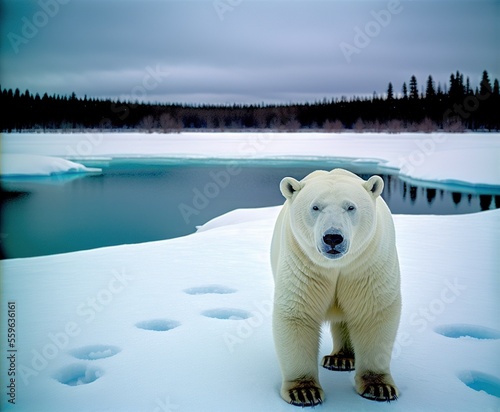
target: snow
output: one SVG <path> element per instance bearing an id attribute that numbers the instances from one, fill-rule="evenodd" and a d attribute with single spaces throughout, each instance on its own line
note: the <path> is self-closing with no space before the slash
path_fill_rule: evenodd
<path id="1" fill-rule="evenodd" d="M 279 207 L 236 210 L 204 224 L 192 235 L 169 240 L 33 258 L 2 260 L 0 266 L 2 276 L 0 342 L 1 410 L 14 411 L 297 411 L 297 407 L 289 406 L 279 397 L 280 372 L 274 349 L 271 324 L 273 285 L 269 259 L 270 239 Z M 398 400 L 387 405 L 363 399 L 353 389 L 354 372 L 334 372 L 320 368 L 320 379 L 326 394 L 325 403 L 314 410 L 361 411 L 500 411 L 500 288 L 498 243 L 500 209 L 475 214 L 442 216 L 424 215 L 394 215 L 402 275 L 403 313 L 392 359 L 392 372 L 402 394 Z M 56 157 L 95 164 L 117 158 L 140 158 L 146 161 L 189 158 L 258 159 L 341 157 L 360 163 L 375 162 L 383 167 L 395 169 L 408 178 L 474 185 L 500 185 L 499 162 L 500 134 L 402 134 L 398 135 L 301 133 L 297 134 L 188 134 L 114 134 L 8 134 L 2 136 L 2 168 L 19 153 L 28 173 L 79 170 L 65 163 L 60 169 Z M 8 352 L 7 319 L 15 319 L 15 348 L 16 352 Z M 331 342 L 325 326 L 320 352 L 321 356 L 331 351 Z M 9 371 L 15 371 L 15 391 L 9 388 Z M 25 154 L 52 158 L 26 158 Z M 15 394 L 15 406 L 7 401 Z"/>
<path id="2" fill-rule="evenodd" d="M 273 284 L 269 261 L 270 238 L 279 207 L 234 211 L 204 225 L 197 233 L 176 239 L 133 245 L 126 245 L 59 255 L 2 261 L 2 314 L 9 301 L 16 302 L 16 404 L 11 406 L 2 395 L 2 410 L 23 411 L 292 411 L 298 409 L 283 402 L 279 395 L 280 373 L 273 346 L 271 323 Z M 325 404 L 314 409 L 345 411 L 497 411 L 500 406 L 500 326 L 498 233 L 500 229 L 500 210 L 467 215 L 429 216 L 394 215 L 402 273 L 403 313 L 392 361 L 393 375 L 401 390 L 400 399 L 387 405 L 363 399 L 355 393 L 352 385 L 354 373 L 320 370 L 320 378 L 326 394 Z M 320 353 L 327 354 L 331 349 L 331 342 L 325 327 Z M 4 358 L 6 353 L 6 330 L 4 314 L 1 341 Z M 7 388 L 6 365 L 2 362 L 2 388 Z"/>
<path id="3" fill-rule="evenodd" d="M 87 173 L 90 172 L 100 172 L 102 169 L 93 168 L 89 168 L 74 162 L 60 158 L 47 156 L 24 154 L 3 154 L 1 160 L 0 175 L 12 177 L 15 176 L 48 176 L 62 174 Z"/>
<path id="4" fill-rule="evenodd" d="M 77 133 L 71 134 L 49 133 L 45 134 L 29 133 L 13 133 L 2 135 L 2 153 L 43 155 L 60 157 L 78 161 L 106 162 L 118 158 L 174 158 L 275 159 L 292 158 L 297 159 L 340 158 L 361 163 L 371 162 L 399 172 L 401 176 L 409 179 L 488 186 L 500 184 L 500 133 L 468 133 L 458 134 L 436 133 L 403 133 L 399 134 L 375 133 L 344 133 L 340 134 L 316 133 L 181 133 L 177 134 L 111 133 Z"/>

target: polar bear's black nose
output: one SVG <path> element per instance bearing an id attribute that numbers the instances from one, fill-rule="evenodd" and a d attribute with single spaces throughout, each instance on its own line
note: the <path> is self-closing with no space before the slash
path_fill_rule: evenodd
<path id="1" fill-rule="evenodd" d="M 332 247 L 332 248 L 336 246 L 337 245 L 341 244 L 344 240 L 343 236 L 339 234 L 327 234 L 323 236 L 323 239 L 324 243 Z"/>

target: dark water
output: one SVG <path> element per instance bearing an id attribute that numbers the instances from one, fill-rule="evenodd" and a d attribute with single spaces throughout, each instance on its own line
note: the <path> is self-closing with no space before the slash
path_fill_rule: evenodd
<path id="1" fill-rule="evenodd" d="M 300 179 L 315 169 L 330 169 L 339 166 L 333 163 L 303 162 L 255 162 L 251 163 L 221 162 L 165 162 L 161 164 L 115 161 L 103 168 L 103 173 L 75 178 L 63 177 L 2 180 L 1 248 L 2 258 L 12 258 L 45 255 L 120 244 L 134 243 L 171 238 L 193 233 L 196 226 L 233 209 L 282 205 L 283 199 L 279 190 L 279 182 L 285 175 Z M 365 179 L 375 173 L 384 177 L 385 187 L 383 196 L 394 214 L 447 214 L 470 213 L 500 207 L 500 198 L 498 194 L 458 192 L 456 188 L 445 189 L 418 187 L 404 182 L 394 176 L 378 173 L 375 165 L 371 171 L 364 167 L 348 167 Z"/>

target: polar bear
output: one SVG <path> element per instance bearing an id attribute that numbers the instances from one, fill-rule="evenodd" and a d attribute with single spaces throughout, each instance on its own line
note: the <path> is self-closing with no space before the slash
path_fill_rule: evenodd
<path id="1" fill-rule="evenodd" d="M 401 310 L 400 275 L 392 214 L 380 195 L 385 183 L 379 176 L 372 176 L 366 181 L 352 173 L 342 169 L 335 169 L 330 172 L 324 171 L 313 172 L 300 181 L 288 176 L 281 181 L 280 189 L 286 199 L 275 225 L 271 248 L 271 261 L 275 285 L 273 315 L 273 336 L 282 374 L 281 396 L 288 403 L 299 406 L 313 406 L 323 402 L 324 394 L 318 379 L 318 359 L 320 331 L 323 322 L 329 322 L 333 341 L 333 351 L 322 359 L 322 366 L 333 371 L 348 371 L 356 369 L 355 389 L 363 397 L 378 401 L 396 400 L 399 394 L 390 372 L 391 354 L 397 331 Z"/>

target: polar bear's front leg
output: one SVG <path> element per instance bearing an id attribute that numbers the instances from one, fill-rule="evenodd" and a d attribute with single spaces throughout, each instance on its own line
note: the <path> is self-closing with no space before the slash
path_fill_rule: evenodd
<path id="1" fill-rule="evenodd" d="M 350 334 L 354 348 L 356 359 L 356 371 L 355 381 L 356 391 L 362 396 L 368 399 L 378 401 L 389 401 L 396 400 L 399 395 L 398 389 L 391 375 L 390 370 L 391 355 L 399 321 L 399 311 L 389 308 L 384 311 L 379 312 L 373 318 L 350 327 Z M 401 305 L 398 299 L 392 306 L 397 307 Z"/>
<path id="2" fill-rule="evenodd" d="M 301 379 L 295 382 L 283 382 L 281 390 L 281 397 L 288 403 L 296 406 L 305 407 L 315 406 L 323 402 L 324 394 L 322 389 L 316 381 L 309 379 Z"/>
<path id="3" fill-rule="evenodd" d="M 275 303 L 273 317 L 273 331 L 276 350 L 282 373 L 281 397 L 288 403 L 301 407 L 314 406 L 323 402 L 324 394 L 318 380 L 318 358 L 319 346 L 320 324 L 298 317 L 287 314 Z"/>
<path id="4" fill-rule="evenodd" d="M 357 373 L 355 377 L 356 387 L 357 392 L 364 398 L 381 402 L 389 402 L 397 399 L 399 395 L 398 389 L 394 382 L 390 373 L 384 373 L 366 372 L 363 374 Z"/>

